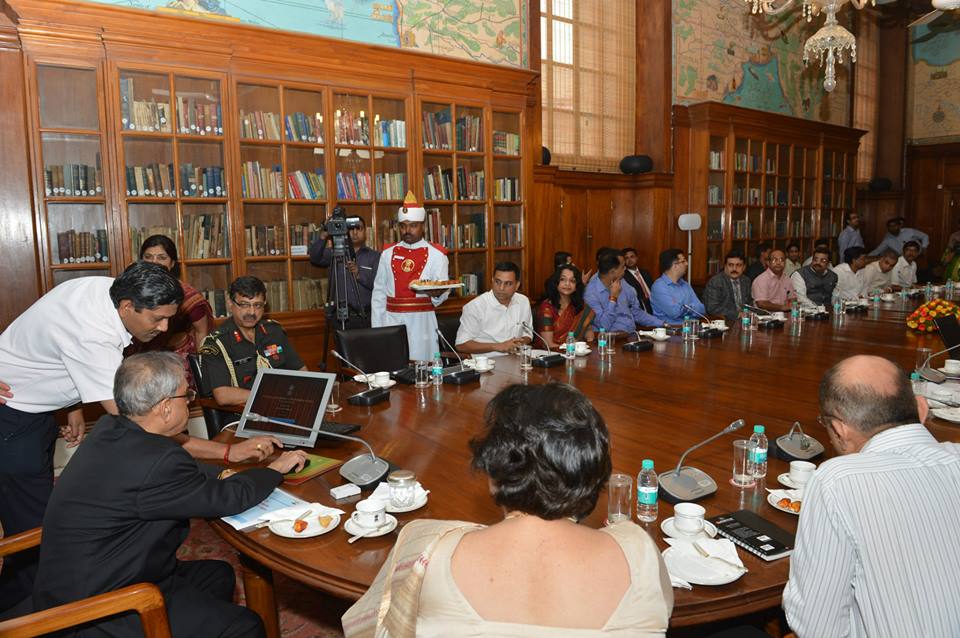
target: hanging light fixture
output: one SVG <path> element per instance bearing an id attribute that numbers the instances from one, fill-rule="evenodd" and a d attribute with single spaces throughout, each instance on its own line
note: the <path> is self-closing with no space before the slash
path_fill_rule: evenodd
<path id="1" fill-rule="evenodd" d="M 848 2 L 858 9 L 863 9 L 867 4 L 876 5 L 876 0 L 745 0 L 751 7 L 751 14 L 779 15 L 796 4 L 800 4 L 803 18 L 808 22 L 821 14 L 826 14 L 824 26 L 808 39 L 804 46 L 803 61 L 808 64 L 812 57 L 825 67 L 824 89 L 829 93 L 836 88 L 836 78 L 835 63 L 843 63 L 843 56 L 847 51 L 852 62 L 856 62 L 856 43 L 854 35 L 838 23 L 836 13 Z"/>

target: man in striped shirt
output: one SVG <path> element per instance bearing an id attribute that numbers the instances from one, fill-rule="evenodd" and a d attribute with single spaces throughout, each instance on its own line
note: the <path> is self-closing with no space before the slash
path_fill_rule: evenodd
<path id="1" fill-rule="evenodd" d="M 854 356 L 839 363 L 826 373 L 820 385 L 820 418 L 839 456 L 823 463 L 807 485 L 783 605 L 788 622 L 799 638 L 862 637 L 960 637 L 960 548 L 955 537 L 960 523 L 960 445 L 937 442 L 922 424 L 929 410 L 925 399 L 914 395 L 904 372 L 889 360 L 871 356 Z"/>

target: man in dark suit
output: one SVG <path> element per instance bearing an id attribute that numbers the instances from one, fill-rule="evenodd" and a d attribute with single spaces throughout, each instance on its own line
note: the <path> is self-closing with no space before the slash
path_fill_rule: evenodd
<path id="1" fill-rule="evenodd" d="M 102 417 L 71 459 L 56 484 L 44 516 L 39 568 L 33 592 L 33 608 L 40 610 L 141 582 L 152 582 L 162 591 L 173 637 L 255 637 L 265 635 L 260 619 L 250 609 L 232 604 L 235 576 L 228 563 L 212 560 L 178 561 L 175 552 L 188 535 L 190 518 L 212 518 L 240 513 L 262 501 L 281 483 L 285 472 L 302 467 L 306 455 L 300 451 L 285 452 L 268 466 L 237 473 L 197 462 L 173 437 L 185 430 L 189 414 L 189 402 L 195 395 L 188 387 L 180 357 L 170 352 L 150 352 L 125 359 L 115 374 L 113 393 L 119 414 Z M 124 638 L 143 635 L 139 617 L 130 613 L 81 628 L 77 636 Z"/>
<path id="2" fill-rule="evenodd" d="M 653 281 L 651 274 L 647 271 L 638 267 L 638 255 L 635 248 L 629 247 L 622 249 L 622 254 L 624 258 L 625 270 L 623 278 L 624 282 L 630 285 L 635 289 L 639 301 L 644 310 L 649 313 L 653 313 L 650 298 Z"/>

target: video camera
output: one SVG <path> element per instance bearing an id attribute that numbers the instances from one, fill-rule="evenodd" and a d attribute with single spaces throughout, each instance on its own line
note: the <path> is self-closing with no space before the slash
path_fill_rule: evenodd
<path id="1" fill-rule="evenodd" d="M 334 208 L 332 215 L 325 223 L 325 230 L 332 242 L 334 256 L 348 256 L 351 260 L 355 260 L 356 256 L 352 244 L 348 239 L 349 230 L 356 228 L 360 228 L 364 225 L 361 218 L 357 216 L 353 216 L 347 217 L 345 209 L 339 206 Z"/>

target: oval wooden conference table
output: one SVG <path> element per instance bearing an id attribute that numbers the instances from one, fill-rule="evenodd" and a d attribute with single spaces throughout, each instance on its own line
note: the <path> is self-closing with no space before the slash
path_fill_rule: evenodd
<path id="1" fill-rule="evenodd" d="M 685 450 L 741 417 L 748 425 L 692 453 L 684 463 L 704 470 L 718 482 L 718 492 L 699 501 L 711 516 L 746 508 L 794 532 L 798 518 L 768 506 L 765 487 L 777 485 L 776 477 L 789 469 L 787 463 L 770 456 L 767 479 L 748 490 L 731 486 L 732 440 L 749 437 L 754 424 L 765 424 L 771 443 L 797 421 L 833 454 L 826 432 L 816 423 L 818 383 L 826 368 L 849 355 L 864 353 L 888 356 L 906 369 L 913 368 L 917 347 L 943 348 L 938 335 L 914 336 L 902 322 L 915 303 L 898 301 L 841 320 L 813 321 L 745 333 L 735 326 L 722 337 L 685 344 L 676 336 L 643 353 L 619 352 L 606 361 L 596 353 L 550 369 L 535 368 L 524 375 L 515 356 L 497 357 L 495 371 L 483 375 L 480 383 L 418 390 L 411 386 L 394 386 L 389 402 L 368 408 L 346 407 L 336 418 L 363 426 L 359 433 L 381 455 L 400 467 L 414 471 L 431 496 L 425 508 L 397 516 L 401 525 L 418 518 L 455 519 L 492 524 L 504 516 L 489 495 L 486 477 L 471 470 L 468 440 L 481 431 L 484 408 L 496 393 L 514 382 L 536 384 L 554 380 L 570 383 L 588 395 L 609 426 L 614 470 L 636 475 L 644 458 L 652 458 L 659 472 L 674 467 Z M 368 588 L 396 539 L 396 533 L 348 544 L 343 526 L 323 536 L 294 540 L 277 537 L 264 528 L 243 534 L 216 520 L 212 527 L 244 557 L 248 604 L 265 618 L 270 635 L 278 635 L 271 570 L 333 595 L 355 600 Z M 743 551 L 739 552 L 749 572 L 728 586 L 694 586 L 692 591 L 676 589 L 671 626 L 682 627 L 725 619 L 779 606 L 788 574 L 789 558 L 767 563 Z M 329 495 L 330 488 L 344 481 L 335 470 L 288 491 L 303 498 L 352 511 L 356 499 L 337 503 Z M 320 438 L 316 453 L 344 460 L 362 451 L 353 443 L 326 443 Z M 931 417 L 926 424 L 938 440 L 960 441 L 960 428 Z M 658 523 L 646 527 L 664 550 L 659 524 L 672 514 L 672 507 L 661 500 Z M 600 527 L 605 517 L 606 498 L 604 494 L 584 524 Z M 344 400 L 355 385 L 350 381 L 341 388 Z"/>

